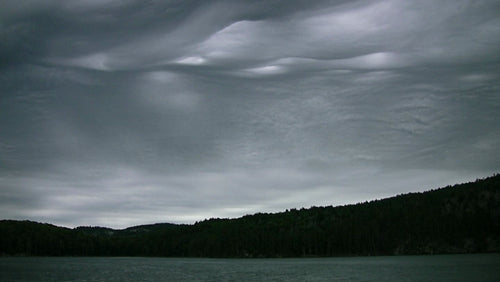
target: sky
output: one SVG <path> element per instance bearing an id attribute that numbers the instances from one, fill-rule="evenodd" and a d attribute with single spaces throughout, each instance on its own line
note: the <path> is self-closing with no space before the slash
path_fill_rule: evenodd
<path id="1" fill-rule="evenodd" d="M 422 191 L 482 178 L 500 172 L 500 2 L 496 0 L 394 0 L 346 1 L 253 0 L 215 1 L 206 0 L 158 1 L 127 0 L 0 0 L 0 218 L 40 221 L 70 227 L 85 225 L 119 228 L 156 222 L 191 223 L 212 217 L 231 218 L 259 212 L 277 212 L 293 208 L 350 204 L 412 192 Z"/>

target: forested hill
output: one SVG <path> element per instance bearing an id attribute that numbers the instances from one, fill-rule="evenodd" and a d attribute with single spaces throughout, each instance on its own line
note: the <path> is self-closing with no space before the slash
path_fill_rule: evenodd
<path id="1" fill-rule="evenodd" d="M 421 193 L 412 193 L 359 204 L 335 207 L 315 207 L 272 214 L 259 213 L 235 219 L 210 219 L 191 225 L 159 224 L 138 226 L 120 230 L 98 227 L 80 227 L 72 229 L 28 221 L 0 220 L 0 255 L 96 256 L 182 256 L 205 257 L 286 257 L 364 255 L 423 254 L 481 252 L 500 252 L 500 174 L 474 182 L 452 186 Z"/>

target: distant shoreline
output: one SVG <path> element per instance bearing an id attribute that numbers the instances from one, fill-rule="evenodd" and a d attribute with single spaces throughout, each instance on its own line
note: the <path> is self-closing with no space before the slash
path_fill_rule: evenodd
<path id="1" fill-rule="evenodd" d="M 500 253 L 500 174 L 494 176 L 476 181 L 418 193 L 410 193 L 353 205 L 303 208 L 299 210 L 293 209 L 278 213 L 259 213 L 234 219 L 211 218 L 191 225 L 163 223 L 136 226 L 118 230 L 102 227 L 78 227 L 73 229 L 29 221 L 0 220 L 0 253 L 4 255 L 48 256 L 173 257 L 239 258 L 336 257 L 402 255 L 461 254 L 472 253 Z"/>

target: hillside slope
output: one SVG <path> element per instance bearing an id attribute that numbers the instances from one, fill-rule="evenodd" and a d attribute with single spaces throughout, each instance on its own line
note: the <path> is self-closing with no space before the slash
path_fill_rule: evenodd
<path id="1" fill-rule="evenodd" d="M 412 193 L 364 203 L 335 207 L 315 207 L 272 214 L 260 213 L 235 219 L 210 219 L 191 225 L 159 224 L 138 226 L 120 230 L 98 227 L 81 227 L 70 229 L 37 222 L 5 220 L 0 221 L 0 254 L 5 255 L 150 256 L 238 257 L 288 257 L 311 256 L 369 255 L 422 254 L 484 252 L 500 252 L 500 174 L 488 178 L 420 193 Z"/>

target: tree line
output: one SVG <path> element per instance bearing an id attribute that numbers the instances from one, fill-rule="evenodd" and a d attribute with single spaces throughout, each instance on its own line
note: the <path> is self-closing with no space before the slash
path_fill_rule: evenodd
<path id="1" fill-rule="evenodd" d="M 259 213 L 234 219 L 211 218 L 191 225 L 163 224 L 144 225 L 118 230 L 101 227 L 79 227 L 72 229 L 29 221 L 0 220 L 0 255 L 59 256 L 159 256 L 182 257 L 285 257 L 432 254 L 482 252 L 500 252 L 500 174 L 473 182 L 451 186 L 420 193 L 410 193 L 389 198 L 351 205 L 293 209 L 278 213 Z"/>

